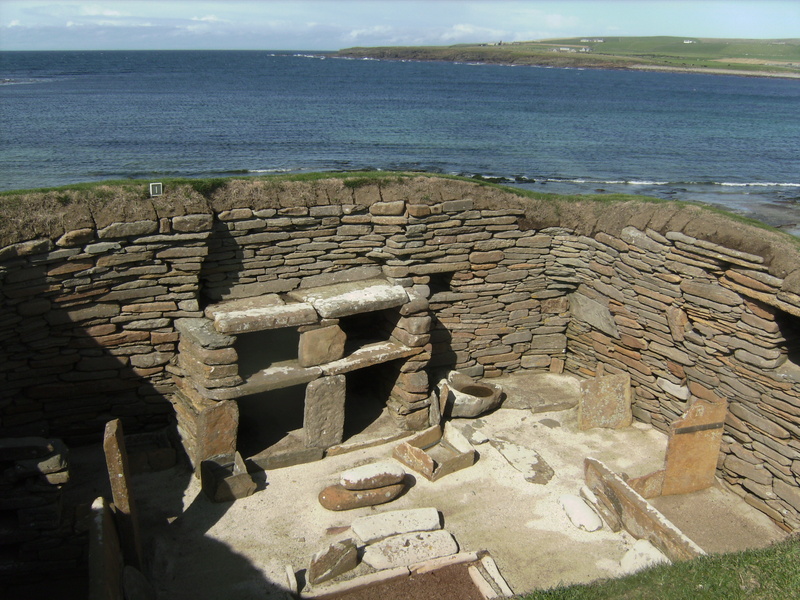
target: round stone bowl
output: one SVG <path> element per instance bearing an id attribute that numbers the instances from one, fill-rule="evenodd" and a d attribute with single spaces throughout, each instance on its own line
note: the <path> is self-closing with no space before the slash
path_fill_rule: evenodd
<path id="1" fill-rule="evenodd" d="M 500 405 L 502 398 L 502 388 L 494 384 L 479 382 L 468 376 L 456 371 L 450 371 L 445 384 L 448 390 L 447 405 L 447 414 L 452 417 L 473 418 L 496 408 Z"/>

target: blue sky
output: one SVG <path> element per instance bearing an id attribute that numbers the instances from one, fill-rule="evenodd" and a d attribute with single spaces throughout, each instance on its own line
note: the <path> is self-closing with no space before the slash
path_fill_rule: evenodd
<path id="1" fill-rule="evenodd" d="M 59 0 L 0 0 L 0 50 L 139 49 L 233 49 L 332 50 L 354 46 L 393 45 L 444 45 L 473 42 L 534 40 L 559 37 L 594 36 L 670 35 L 692 37 L 775 38 L 800 37 L 800 0 L 572 0 L 550 1 L 526 0 L 264 0 L 191 1 L 187 0 L 126 0 L 104 1 Z"/>

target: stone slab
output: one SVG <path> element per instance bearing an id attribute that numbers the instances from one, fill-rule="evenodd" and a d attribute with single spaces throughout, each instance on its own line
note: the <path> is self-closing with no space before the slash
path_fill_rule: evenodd
<path id="1" fill-rule="evenodd" d="M 326 375 L 336 375 L 402 358 L 410 357 L 420 352 L 419 348 L 412 348 L 392 342 L 378 342 L 376 343 L 368 344 L 354 351 L 347 357 L 317 367 Z"/>
<path id="2" fill-rule="evenodd" d="M 493 558 L 488 553 L 479 560 L 485 572 L 491 579 L 503 597 L 510 597 L 514 596 L 514 593 L 502 576 Z"/>
<path id="3" fill-rule="evenodd" d="M 307 573 L 307 579 L 313 586 L 332 579 L 355 568 L 358 563 L 358 551 L 355 542 L 351 539 L 341 540 L 318 552 L 313 556 Z"/>
<path id="4" fill-rule="evenodd" d="M 578 420 L 580 429 L 584 430 L 597 427 L 610 428 L 618 428 L 630 426 L 632 422 L 630 376 L 626 374 L 602 375 L 594 379 L 581 382 L 581 395 L 578 405 Z"/>
<path id="5" fill-rule="evenodd" d="M 363 590 L 391 582 L 404 579 L 409 576 L 410 572 L 407 567 L 399 567 L 392 569 L 387 569 L 332 584 L 303 593 L 300 597 L 304 600 L 309 599 L 318 599 L 322 600 L 335 599 L 352 592 L 359 592 Z"/>
<path id="6" fill-rule="evenodd" d="M 304 444 L 301 431 L 290 432 L 283 440 L 282 440 L 257 454 L 247 458 L 247 461 L 264 470 L 278 469 L 294 465 L 317 461 L 323 459 L 324 451 L 318 448 L 307 448 Z"/>
<path id="7" fill-rule="evenodd" d="M 683 416 L 671 424 L 665 462 L 665 472 L 662 490 L 662 495 L 679 494 L 687 493 L 707 488 L 714 484 L 716 469 L 727 410 L 727 401 L 713 402 L 698 398 Z"/>
<path id="8" fill-rule="evenodd" d="M 645 498 L 653 498 L 664 495 L 684 494 L 705 489 L 714 484 L 728 404 L 724 399 L 711 400 L 697 398 L 686 413 L 670 425 L 664 469 L 630 480 L 630 486 Z"/>
<path id="9" fill-rule="evenodd" d="M 579 529 L 589 532 L 593 532 L 602 528 L 602 520 L 596 512 L 579 496 L 572 494 L 565 494 L 559 497 L 559 503 L 572 524 Z"/>
<path id="10" fill-rule="evenodd" d="M 258 487 L 248 472 L 240 453 L 236 452 L 233 456 L 227 455 L 212 457 L 201 462 L 201 478 L 202 490 L 212 502 L 229 502 L 252 495 Z"/>
<path id="11" fill-rule="evenodd" d="M 236 389 L 235 397 L 303 384 L 315 380 L 323 374 L 321 367 L 300 367 L 296 361 L 288 361 L 275 364 L 250 376 L 245 383 Z"/>
<path id="12" fill-rule="evenodd" d="M 99 497 L 92 503 L 89 539 L 89 583 L 88 596 L 89 600 L 123 600 L 123 589 L 122 585 L 123 563 L 119 540 L 111 511 L 104 498 Z"/>
<path id="13" fill-rule="evenodd" d="M 491 584 L 486 579 L 476 565 L 470 565 L 468 568 L 468 574 L 478 591 L 485 600 L 495 600 L 503 596 L 497 594 Z"/>
<path id="14" fill-rule="evenodd" d="M 591 325 L 595 328 L 615 338 L 620 338 L 616 323 L 607 306 L 603 304 L 578 293 L 574 293 L 570 295 L 570 310 L 573 318 L 583 321 Z"/>
<path id="15" fill-rule="evenodd" d="M 550 481 L 555 474 L 553 470 L 547 462 L 533 449 L 508 441 L 500 439 L 490 439 L 489 442 L 503 457 L 510 465 L 523 474 L 526 481 L 537 484 L 544 485 Z"/>
<path id="16" fill-rule="evenodd" d="M 347 337 L 344 331 L 337 325 L 327 326 L 302 332 L 299 339 L 298 354 L 298 364 L 303 367 L 308 367 L 320 365 L 341 359 L 344 355 L 346 341 Z"/>
<path id="17" fill-rule="evenodd" d="M 341 443 L 343 439 L 345 412 L 346 379 L 343 374 L 319 378 L 311 382 L 306 386 L 303 430 L 306 447 L 323 449 Z"/>
<path id="18" fill-rule="evenodd" d="M 419 508 L 403 510 L 391 511 L 358 518 L 351 525 L 352 530 L 364 544 L 370 544 L 388 537 L 420 531 L 434 531 L 442 528 L 440 516 L 438 510 L 434 508 Z"/>
<path id="19" fill-rule="evenodd" d="M 258 296 L 226 301 L 211 305 L 206 308 L 204 312 L 205 316 L 214 321 L 217 315 L 223 316 L 227 314 L 232 313 L 261 308 L 284 305 L 285 303 L 278 294 L 263 294 Z"/>
<path id="20" fill-rule="evenodd" d="M 458 545 L 452 535 L 443 529 L 435 531 L 417 532 L 389 537 L 367 547 L 364 552 L 363 561 L 370 566 L 376 569 L 387 569 L 406 566 L 440 557 L 452 555 L 458 553 Z"/>
<path id="21" fill-rule="evenodd" d="M 117 418 L 106 424 L 103 441 L 103 446 L 109 478 L 119 531 L 120 543 L 126 563 L 137 567 L 141 566 L 143 557 L 142 552 L 137 508 L 132 492 L 130 482 L 130 473 L 121 422 Z"/>
<path id="22" fill-rule="evenodd" d="M 384 280 L 372 279 L 372 280 L 348 282 L 315 288 L 297 290 L 290 292 L 288 296 L 298 301 L 312 305 L 322 318 L 336 318 L 356 314 L 376 311 L 399 306 L 408 301 L 408 295 L 403 287 L 390 284 Z"/>
<path id="23" fill-rule="evenodd" d="M 174 325 L 181 335 L 181 340 L 186 340 L 200 347 L 210 349 L 219 349 L 233 346 L 235 338 L 231 336 L 223 334 L 215 330 L 210 320 L 202 318 L 181 318 L 175 320 Z"/>
<path id="24" fill-rule="evenodd" d="M 685 535 L 623 480 L 620 476 L 614 473 L 601 461 L 587 457 L 584 462 L 586 485 L 593 493 L 604 510 L 617 519 L 628 532 L 636 538 L 648 540 L 672 561 L 689 560 L 705 554 L 703 550 Z"/>
<path id="25" fill-rule="evenodd" d="M 396 462 L 390 461 L 379 461 L 350 469 L 342 473 L 340 477 L 340 484 L 345 488 L 349 490 L 359 490 L 370 489 L 398 483 L 402 482 L 406 474 L 404 470 Z"/>
<path id="26" fill-rule="evenodd" d="M 219 307 L 224 305 L 218 305 L 210 310 L 214 317 L 214 328 L 219 332 L 225 334 L 237 334 L 289 327 L 294 327 L 313 324 L 319 321 L 317 313 L 311 305 L 307 303 L 272 304 L 260 305 L 255 301 L 262 298 L 251 298 L 232 302 L 243 307 L 231 309 Z"/>

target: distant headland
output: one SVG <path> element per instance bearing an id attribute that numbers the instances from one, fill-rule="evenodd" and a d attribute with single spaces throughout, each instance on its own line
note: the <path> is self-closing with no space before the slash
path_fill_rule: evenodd
<path id="1" fill-rule="evenodd" d="M 660 37 L 583 37 L 524 42 L 506 42 L 500 41 L 477 44 L 461 44 L 449 46 L 409 46 L 359 47 L 343 49 L 335 53 L 337 57 L 369 59 L 438 61 L 539 66 L 550 67 L 612 69 L 692 72 L 716 74 L 800 78 L 800 39 L 733 39 Z"/>

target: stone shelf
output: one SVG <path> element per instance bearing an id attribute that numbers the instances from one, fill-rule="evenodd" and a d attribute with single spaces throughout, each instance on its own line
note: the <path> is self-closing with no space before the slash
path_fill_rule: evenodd
<path id="1" fill-rule="evenodd" d="M 257 372 L 248 378 L 242 385 L 237 388 L 238 396 L 242 396 L 264 392 L 277 389 L 285 388 L 310 382 L 322 375 L 322 369 L 318 367 L 301 367 L 295 359 L 272 364 L 269 368 Z"/>
<path id="2" fill-rule="evenodd" d="M 247 379 L 244 384 L 235 388 L 237 397 L 298 385 L 312 381 L 323 375 L 336 375 L 410 356 L 418 353 L 419 349 L 412 348 L 392 342 L 385 341 L 366 344 L 355 350 L 350 354 L 342 359 L 319 366 L 309 367 L 301 367 L 296 360 L 291 360 L 273 364 L 269 368 L 259 371 Z"/>
<path id="3" fill-rule="evenodd" d="M 384 341 L 365 344 L 341 359 L 320 366 L 324 375 L 336 375 L 371 366 L 414 355 L 420 352 L 421 348 L 412 348 L 392 341 Z"/>

